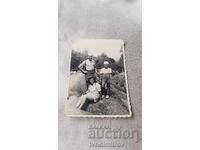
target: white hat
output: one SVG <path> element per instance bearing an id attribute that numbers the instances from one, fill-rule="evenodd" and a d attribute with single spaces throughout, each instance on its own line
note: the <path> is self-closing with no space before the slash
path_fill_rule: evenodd
<path id="1" fill-rule="evenodd" d="M 107 64 L 108 66 L 109 62 L 108 61 L 104 61 L 105 66 Z"/>

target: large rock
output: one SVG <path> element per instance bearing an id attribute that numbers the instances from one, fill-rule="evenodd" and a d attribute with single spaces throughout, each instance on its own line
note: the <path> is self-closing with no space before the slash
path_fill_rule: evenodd
<path id="1" fill-rule="evenodd" d="M 86 86 L 85 75 L 79 72 L 73 72 L 70 74 L 69 87 L 69 92 L 68 96 L 70 97 L 71 96 L 75 96 L 79 97 L 80 96 L 84 93 L 86 92 Z"/>
<path id="2" fill-rule="evenodd" d="M 90 115 L 90 113 L 76 108 L 76 106 L 78 102 L 81 95 L 86 92 L 86 88 L 85 75 L 79 72 L 72 72 L 70 73 L 69 88 L 68 97 L 65 104 L 65 114 L 68 115 Z"/>

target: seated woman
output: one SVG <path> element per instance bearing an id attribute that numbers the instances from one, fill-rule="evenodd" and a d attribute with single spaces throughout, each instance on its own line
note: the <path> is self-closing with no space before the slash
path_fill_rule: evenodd
<path id="1" fill-rule="evenodd" d="M 96 102 L 98 101 L 101 96 L 101 88 L 100 84 L 96 82 L 96 78 L 93 76 L 92 76 L 88 78 L 88 89 L 85 94 L 82 95 L 79 100 L 76 106 L 78 109 L 82 109 L 84 105 L 87 101 Z"/>

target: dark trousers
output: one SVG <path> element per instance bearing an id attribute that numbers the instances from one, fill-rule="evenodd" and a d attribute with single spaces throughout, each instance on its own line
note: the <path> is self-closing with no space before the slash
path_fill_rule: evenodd
<path id="1" fill-rule="evenodd" d="M 93 71 L 87 71 L 87 74 L 86 72 L 85 77 L 87 88 L 88 90 L 89 81 L 88 80 L 91 76 L 95 77 L 95 70 L 91 70 Z"/>
<path id="2" fill-rule="evenodd" d="M 102 95 L 110 95 L 110 78 L 102 78 Z"/>

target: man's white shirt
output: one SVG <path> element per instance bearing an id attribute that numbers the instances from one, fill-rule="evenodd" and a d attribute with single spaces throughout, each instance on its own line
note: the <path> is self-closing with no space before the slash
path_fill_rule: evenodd
<path id="1" fill-rule="evenodd" d="M 91 60 L 88 59 L 84 61 L 80 64 L 81 67 L 85 65 L 87 71 L 91 71 L 95 69 L 95 61 L 93 60 L 89 61 Z"/>

